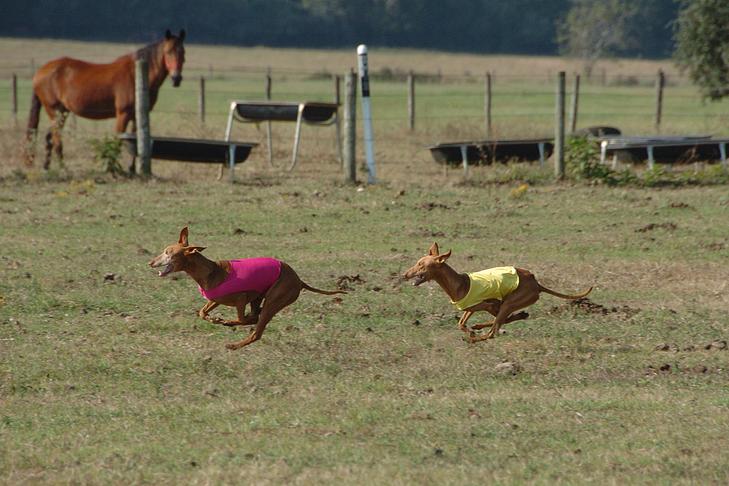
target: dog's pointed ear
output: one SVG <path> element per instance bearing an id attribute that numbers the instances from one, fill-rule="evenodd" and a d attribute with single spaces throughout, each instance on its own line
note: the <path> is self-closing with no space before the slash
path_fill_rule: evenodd
<path id="1" fill-rule="evenodd" d="M 206 249 L 206 247 L 193 246 L 191 247 L 185 248 L 183 253 L 185 257 L 196 253 L 199 253 Z"/>
<path id="2" fill-rule="evenodd" d="M 186 33 L 185 29 L 181 29 L 179 34 L 178 37 L 180 42 L 184 41 L 186 34 Z"/>
<path id="3" fill-rule="evenodd" d="M 428 255 L 433 256 L 437 256 L 439 253 L 439 248 L 437 242 L 434 242 L 430 247 Z"/>
<path id="4" fill-rule="evenodd" d="M 172 34 L 170 30 L 168 28 L 165 33 L 165 37 L 166 39 L 170 39 L 172 36 Z"/>
<path id="5" fill-rule="evenodd" d="M 184 246 L 188 246 L 188 227 L 186 226 L 181 230 L 178 243 Z"/>
<path id="6" fill-rule="evenodd" d="M 436 261 L 439 263 L 444 263 L 451 255 L 451 251 L 453 250 L 449 250 L 447 253 L 440 255 L 439 254 L 436 258 Z"/>

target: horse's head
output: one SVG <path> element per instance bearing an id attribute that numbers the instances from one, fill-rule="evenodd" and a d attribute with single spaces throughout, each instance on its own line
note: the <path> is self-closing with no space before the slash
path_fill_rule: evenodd
<path id="1" fill-rule="evenodd" d="M 185 59 L 185 51 L 183 43 L 186 34 L 183 28 L 177 37 L 168 30 L 166 31 L 165 38 L 163 42 L 163 59 L 166 69 L 169 71 L 174 87 L 178 87 L 182 79 L 182 69 Z"/>

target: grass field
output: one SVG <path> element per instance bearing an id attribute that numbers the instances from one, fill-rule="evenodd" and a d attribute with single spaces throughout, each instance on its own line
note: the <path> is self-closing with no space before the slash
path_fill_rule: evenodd
<path id="1" fill-rule="evenodd" d="M 88 148 L 88 138 L 104 136 L 109 125 L 82 122 L 67 134 L 67 169 L 45 173 L 23 167 L 17 156 L 21 131 L 11 126 L 0 131 L 0 248 L 0 482 L 4 484 L 182 484 L 527 484 L 725 484 L 729 479 L 726 451 L 729 446 L 729 296 L 729 196 L 724 186 L 652 190 L 550 182 L 549 170 L 515 165 L 500 169 L 475 167 L 468 181 L 433 164 L 423 146 L 435 137 L 461 137 L 477 132 L 473 120 L 438 119 L 410 134 L 399 125 L 400 85 L 383 83 L 375 89 L 394 94 L 381 100 L 380 111 L 394 115 L 391 124 L 378 125 L 381 184 L 356 188 L 342 184 L 329 133 L 305 130 L 301 164 L 292 175 L 267 167 L 261 149 L 237 171 L 238 184 L 214 182 L 216 169 L 155 161 L 152 181 L 114 179 L 99 173 Z M 204 302 L 187 276 L 160 279 L 146 263 L 189 224 L 192 243 L 207 246 L 206 255 L 214 259 L 267 255 L 285 259 L 308 283 L 321 288 L 349 288 L 342 300 L 307 293 L 273 320 L 260 342 L 233 353 L 223 347 L 243 334 L 202 321 L 195 314 Z M 496 340 L 470 346 L 456 327 L 458 315 L 435 283 L 414 288 L 397 277 L 435 242 L 454 251 L 450 263 L 463 272 L 509 263 L 531 269 L 546 286 L 570 293 L 594 284 L 590 302 L 575 306 L 545 294 L 530 310 L 530 319 L 510 324 Z M 167 86 L 152 121 L 163 133 L 212 134 L 218 126 L 198 127 L 194 114 L 177 114 L 178 109 L 194 109 L 194 99 Z M 723 104 L 702 106 L 690 97 L 692 88 L 682 85 L 680 129 L 696 132 L 721 123 Z M 476 83 L 422 87 L 452 113 L 481 109 Z M 288 85 L 292 92 L 325 96 L 329 81 L 298 78 Z M 288 157 L 290 132 L 276 132 L 277 157 Z M 551 105 L 550 86 L 526 82 L 524 92 L 542 91 L 544 109 Z M 516 90 L 504 114 L 518 113 L 521 97 Z M 649 100 L 651 87 L 604 87 L 640 93 Z M 524 115 L 535 134 L 550 123 Z M 519 191 L 520 173 L 539 183 Z M 629 124 L 632 118 L 617 110 L 612 123 Z M 515 117 L 503 125 L 506 134 L 516 132 Z M 434 95 L 452 88 L 452 97 Z"/>

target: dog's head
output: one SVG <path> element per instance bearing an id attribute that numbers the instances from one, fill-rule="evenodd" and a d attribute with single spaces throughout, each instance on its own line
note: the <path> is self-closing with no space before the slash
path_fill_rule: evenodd
<path id="1" fill-rule="evenodd" d="M 413 285 L 417 286 L 432 279 L 435 272 L 444 264 L 451 254 L 450 250 L 444 254 L 440 254 L 437 242 L 433 244 L 429 250 L 428 254 L 420 258 L 415 265 L 406 271 L 403 276 L 407 280 L 413 279 Z"/>
<path id="2" fill-rule="evenodd" d="M 188 241 L 188 228 L 184 227 L 180 233 L 179 240 L 177 243 L 167 246 L 162 253 L 150 261 L 149 265 L 154 268 L 163 267 L 159 272 L 159 276 L 162 277 L 174 272 L 182 271 L 186 268 L 187 260 L 190 256 L 203 251 L 206 247 L 193 246 L 189 246 Z"/>

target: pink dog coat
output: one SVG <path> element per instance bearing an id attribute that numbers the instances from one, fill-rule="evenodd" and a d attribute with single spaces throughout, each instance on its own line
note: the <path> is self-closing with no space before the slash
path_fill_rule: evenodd
<path id="1" fill-rule="evenodd" d="M 206 290 L 199 286 L 199 290 L 202 296 L 209 300 L 214 300 L 235 293 L 249 291 L 254 291 L 264 295 L 280 276 L 281 268 L 281 261 L 271 258 L 247 258 L 249 259 L 230 260 L 231 269 L 225 280 L 219 286 Z"/>

